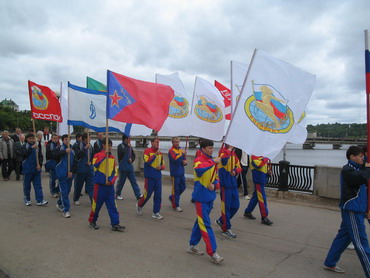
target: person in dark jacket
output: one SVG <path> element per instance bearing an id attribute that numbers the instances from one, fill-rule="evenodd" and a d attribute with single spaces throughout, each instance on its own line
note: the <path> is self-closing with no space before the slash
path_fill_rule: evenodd
<path id="1" fill-rule="evenodd" d="M 363 268 L 366 277 L 370 277 L 370 251 L 366 232 L 364 222 L 367 210 L 367 181 L 370 177 L 370 163 L 363 163 L 364 152 L 360 147 L 352 146 L 347 150 L 346 155 L 348 162 L 342 169 L 340 179 L 340 188 L 341 192 L 340 205 L 342 220 L 338 233 L 334 239 L 324 263 L 324 269 L 340 273 L 346 272 L 337 266 L 337 264 L 343 252 L 352 241 Z"/>
<path id="2" fill-rule="evenodd" d="M 126 180 L 128 178 L 131 184 L 135 197 L 139 200 L 142 196 L 140 192 L 140 189 L 137 183 L 134 171 L 133 163 L 136 157 L 133 149 L 129 141 L 129 136 L 123 133 L 122 139 L 122 143 L 118 145 L 117 152 L 118 150 L 119 172 L 119 178 L 118 183 L 116 189 L 116 199 L 122 200 L 123 198 L 121 194 Z"/>
<path id="3" fill-rule="evenodd" d="M 23 163 L 22 146 L 27 143 L 25 141 L 25 136 L 22 134 L 19 135 L 19 139 L 18 141 L 14 143 L 15 162 L 15 166 L 16 180 L 20 180 L 20 175 L 22 172 L 22 161 Z"/>
<path id="4" fill-rule="evenodd" d="M 59 137 L 57 134 L 53 134 L 50 141 L 47 143 L 46 148 L 46 159 L 45 168 L 49 173 L 49 183 L 50 193 L 54 199 L 59 197 L 59 186 L 57 186 L 57 179 L 56 172 L 55 168 L 57 164 L 57 162 L 55 158 L 55 154 L 58 149 L 60 145 L 59 141 Z"/>
<path id="5" fill-rule="evenodd" d="M 26 139 L 27 143 L 22 146 L 22 154 L 24 159 L 22 166 L 22 172 L 24 175 L 23 187 L 24 195 L 24 202 L 26 206 L 31 206 L 30 192 L 31 190 L 31 183 L 33 183 L 35 194 L 36 201 L 38 206 L 43 206 L 49 203 L 43 199 L 43 195 L 41 182 L 41 178 L 42 154 L 38 151 L 38 147 L 35 142 L 35 138 L 34 134 L 27 134 Z"/>

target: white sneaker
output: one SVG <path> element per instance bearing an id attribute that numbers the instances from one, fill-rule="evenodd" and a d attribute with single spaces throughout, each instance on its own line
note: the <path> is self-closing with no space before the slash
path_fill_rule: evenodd
<path id="1" fill-rule="evenodd" d="M 31 206 L 31 201 L 25 201 L 25 205 L 27 206 Z"/>
<path id="2" fill-rule="evenodd" d="M 352 250 L 356 249 L 355 248 L 352 242 L 347 246 L 347 249 Z"/>
<path id="3" fill-rule="evenodd" d="M 64 218 L 70 218 L 71 216 L 69 212 L 67 211 L 68 212 L 64 212 L 63 215 Z"/>
<path id="4" fill-rule="evenodd" d="M 136 204 L 136 208 L 137 214 L 141 216 L 142 215 L 143 215 L 142 207 L 139 207 L 137 203 Z"/>
<path id="5" fill-rule="evenodd" d="M 115 197 L 119 200 L 123 200 L 123 197 L 121 195 L 117 195 L 117 197 Z"/>
<path id="6" fill-rule="evenodd" d="M 243 196 L 242 199 L 246 200 L 250 200 L 251 198 L 247 195 L 245 196 Z"/>
<path id="7" fill-rule="evenodd" d="M 74 205 L 79 206 L 80 204 L 80 202 L 79 201 L 75 201 L 74 204 Z"/>
<path id="8" fill-rule="evenodd" d="M 180 207 L 176 207 L 175 211 L 177 212 L 181 212 L 184 210 Z"/>
<path id="9" fill-rule="evenodd" d="M 40 201 L 42 202 L 37 202 L 37 206 L 44 206 L 49 203 L 47 202 L 49 201 L 44 200 Z"/>
<path id="10" fill-rule="evenodd" d="M 219 255 L 219 254 L 215 252 L 211 257 L 212 262 L 215 262 L 213 263 L 218 264 L 224 260 L 224 258 Z"/>
<path id="11" fill-rule="evenodd" d="M 187 250 L 187 251 L 189 254 L 202 255 L 205 253 L 202 251 L 194 245 L 190 245 Z"/>
<path id="12" fill-rule="evenodd" d="M 162 220 L 163 219 L 163 215 L 162 217 L 159 213 L 153 213 L 152 216 L 152 218 L 159 220 Z"/>
<path id="13" fill-rule="evenodd" d="M 55 193 L 51 196 L 54 198 L 58 198 L 59 196 L 59 194 L 57 193 Z"/>

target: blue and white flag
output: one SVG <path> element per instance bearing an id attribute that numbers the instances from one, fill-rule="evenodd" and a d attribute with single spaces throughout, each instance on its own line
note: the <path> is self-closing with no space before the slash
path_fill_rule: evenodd
<path id="1" fill-rule="evenodd" d="M 305 110 L 314 88 L 315 80 L 315 76 L 300 69 L 286 62 L 271 56 L 263 51 L 255 50 L 244 84 L 225 139 L 225 143 L 240 148 L 248 154 L 263 156 L 273 159 L 281 150 L 287 142 L 300 142 L 305 135 L 304 129 L 296 126 Z"/>
<path id="2" fill-rule="evenodd" d="M 83 126 L 98 132 L 106 132 L 106 109 L 107 93 L 84 88 L 76 86 L 68 82 L 68 125 L 74 125 Z M 111 120 L 108 120 L 109 131 L 130 133 L 128 129 L 130 125 L 124 123 Z"/>

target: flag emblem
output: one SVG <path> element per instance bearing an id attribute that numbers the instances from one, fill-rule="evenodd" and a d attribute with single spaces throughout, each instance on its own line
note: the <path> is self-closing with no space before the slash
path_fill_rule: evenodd
<path id="1" fill-rule="evenodd" d="M 220 108 L 213 101 L 209 99 L 205 96 L 198 96 L 198 100 L 194 108 L 194 111 L 197 117 L 202 120 L 207 122 L 214 123 L 220 122 L 223 118 L 223 114 Z"/>
<path id="2" fill-rule="evenodd" d="M 91 100 L 90 107 L 90 113 L 89 117 L 90 119 L 94 119 L 96 116 L 96 109 L 92 101 Z"/>
<path id="3" fill-rule="evenodd" d="M 177 118 L 177 119 L 186 117 L 189 113 L 189 103 L 187 99 L 179 95 L 175 95 L 170 104 L 169 111 L 169 117 L 173 118 Z"/>
<path id="4" fill-rule="evenodd" d="M 34 86 L 31 87 L 32 95 L 32 102 L 35 108 L 39 110 L 46 110 L 48 107 L 49 102 L 45 94 L 42 93 L 41 89 L 34 85 Z"/>
<path id="5" fill-rule="evenodd" d="M 287 104 L 288 102 L 281 93 L 272 86 L 267 84 L 255 84 L 252 80 L 253 95 L 246 100 L 244 109 L 248 117 L 256 127 L 263 131 L 267 131 L 271 133 L 286 133 L 290 131 L 294 123 L 294 116 L 292 111 Z"/>

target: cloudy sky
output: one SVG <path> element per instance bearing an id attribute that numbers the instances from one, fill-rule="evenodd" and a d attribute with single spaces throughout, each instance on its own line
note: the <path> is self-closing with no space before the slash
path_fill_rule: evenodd
<path id="1" fill-rule="evenodd" d="M 338 122 L 343 123 L 366 122 L 364 67 L 364 30 L 370 27 L 370 2 L 365 0 L 313 0 L 309 1 L 283 0 L 266 1 L 224 0 L 155 0 L 107 0 L 103 1 L 91 0 L 58 1 L 54 0 L 40 1 L 13 0 L 0 2 L 0 99 L 11 98 L 23 109 L 29 109 L 27 79 L 58 91 L 62 80 L 84 87 L 87 75 L 105 83 L 107 69 L 135 78 L 154 82 L 155 73 L 167 74 L 178 71 L 188 91 L 192 91 L 195 75 L 211 81 L 215 79 L 230 87 L 230 60 L 249 64 L 254 48 L 260 49 L 317 76 L 316 86 L 308 107 L 308 123 L 313 124 Z"/>

